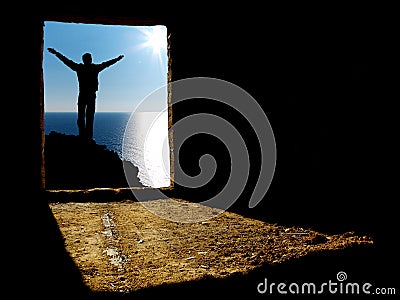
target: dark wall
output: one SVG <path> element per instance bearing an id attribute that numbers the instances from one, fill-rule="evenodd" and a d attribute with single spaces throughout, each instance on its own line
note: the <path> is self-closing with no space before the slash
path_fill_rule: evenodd
<path id="1" fill-rule="evenodd" d="M 259 159 L 257 144 L 247 124 L 225 108 L 203 101 L 175 108 L 174 115 L 177 119 L 191 113 L 211 111 L 227 119 L 239 129 L 249 145 L 252 163 L 250 181 L 243 196 L 231 209 L 256 217 L 282 222 L 303 224 L 317 227 L 325 231 L 352 230 L 375 233 L 387 230 L 382 221 L 391 220 L 390 202 L 381 186 L 386 182 L 385 163 L 380 159 L 386 159 L 387 142 L 391 128 L 391 88 L 394 60 L 390 31 L 392 19 L 381 15 L 379 11 L 356 9 L 323 9 L 319 12 L 300 7 L 266 11 L 221 16 L 210 14 L 199 17 L 190 14 L 171 19 L 173 66 L 173 79 L 179 79 L 195 76 L 205 76 L 223 79 L 240 86 L 252 95 L 263 108 L 268 117 L 275 134 L 277 151 L 277 162 L 275 176 L 265 199 L 254 209 L 247 209 L 248 198 L 254 186 L 258 171 Z M 215 151 L 221 155 L 225 149 L 220 145 L 220 152 L 216 151 L 217 141 L 203 136 L 194 141 L 182 152 L 188 171 L 191 160 L 194 174 L 198 164 L 199 152 Z M 225 174 L 229 168 L 222 169 L 216 180 L 206 187 L 195 191 L 183 189 L 185 195 L 199 200 L 220 190 L 226 181 Z M 230 166 L 220 157 L 221 166 Z"/>

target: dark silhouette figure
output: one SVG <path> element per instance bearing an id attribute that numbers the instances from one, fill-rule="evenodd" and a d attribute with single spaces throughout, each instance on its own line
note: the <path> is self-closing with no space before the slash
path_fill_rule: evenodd
<path id="1" fill-rule="evenodd" d="M 93 130 L 96 99 L 96 94 L 99 85 L 98 76 L 100 72 L 114 64 L 123 58 L 124 54 L 110 60 L 97 64 L 92 63 L 92 56 L 89 52 L 82 55 L 82 59 L 83 63 L 77 63 L 69 59 L 53 48 L 48 48 L 48 51 L 53 54 L 71 69 L 77 73 L 79 86 L 78 105 L 78 116 L 77 123 L 79 131 L 79 136 L 91 140 L 93 139 Z"/>

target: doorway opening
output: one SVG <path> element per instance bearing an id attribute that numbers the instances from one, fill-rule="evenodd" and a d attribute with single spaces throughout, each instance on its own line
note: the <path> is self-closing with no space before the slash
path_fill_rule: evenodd
<path id="1" fill-rule="evenodd" d="M 173 187 L 172 148 L 172 111 L 168 86 L 171 79 L 171 62 L 169 57 L 170 39 L 166 26 L 161 25 L 157 22 L 142 22 L 79 20 L 75 23 L 58 19 L 45 21 L 43 25 L 42 55 L 42 91 L 41 95 L 43 144 L 42 185 L 45 190 L 74 190 L 95 189 L 154 188 L 169 189 Z M 98 88 L 96 93 L 92 140 L 82 140 L 78 119 L 78 109 L 80 86 L 79 76 L 76 71 L 50 49 L 52 49 L 74 63 L 82 65 L 82 57 L 84 53 L 92 54 L 92 64 L 100 64 L 122 56 L 124 57 L 97 74 Z M 137 176 L 137 181 L 130 179 L 128 184 L 125 176 Z"/>

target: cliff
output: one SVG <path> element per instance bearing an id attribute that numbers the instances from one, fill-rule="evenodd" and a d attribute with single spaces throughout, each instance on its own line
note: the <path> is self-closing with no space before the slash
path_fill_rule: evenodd
<path id="1" fill-rule="evenodd" d="M 103 188 L 120 188 L 129 186 L 126 179 L 124 169 L 129 170 L 130 186 L 144 187 L 137 178 L 138 170 L 131 162 L 121 160 L 117 153 L 114 151 L 107 149 L 105 145 L 100 145 L 93 141 L 89 142 L 73 135 L 67 135 L 52 131 L 45 138 L 45 175 L 46 189 L 50 190 L 59 189 L 74 189 Z"/>

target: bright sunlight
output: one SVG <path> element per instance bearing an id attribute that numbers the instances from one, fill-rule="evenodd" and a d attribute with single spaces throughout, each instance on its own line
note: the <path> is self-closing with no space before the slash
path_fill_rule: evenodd
<path id="1" fill-rule="evenodd" d="M 141 30 L 145 37 L 145 41 L 140 45 L 140 48 L 151 48 L 154 56 L 158 57 L 159 61 L 163 60 L 162 59 L 161 54 L 162 56 L 162 51 L 166 50 L 167 46 L 167 30 L 165 26 L 157 25 L 159 26 L 154 26 L 150 28 L 145 28 L 141 29 Z"/>

